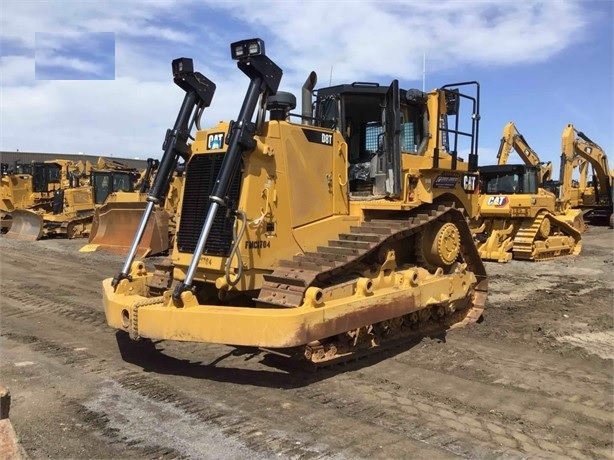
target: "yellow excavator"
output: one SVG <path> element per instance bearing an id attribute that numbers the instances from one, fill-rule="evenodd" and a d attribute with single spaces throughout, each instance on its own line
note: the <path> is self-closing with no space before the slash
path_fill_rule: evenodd
<path id="1" fill-rule="evenodd" d="M 27 208 L 14 210 L 11 214 L 13 219 L 12 225 L 6 236 L 10 238 L 33 241 L 49 236 L 61 236 L 71 238 L 88 236 L 92 222 L 95 205 L 103 204 L 110 194 L 117 191 L 133 191 L 135 183 L 139 176 L 138 171 L 114 160 L 108 160 L 101 157 L 96 165 L 92 165 L 89 174 L 82 183 L 77 176 L 71 175 L 69 187 L 55 188 L 51 202 L 45 206 L 34 206 Z"/>
<path id="2" fill-rule="evenodd" d="M 571 163 L 572 178 L 567 180 L 571 180 L 571 191 L 570 206 L 573 208 L 579 208 L 586 196 L 591 195 L 593 190 L 588 181 L 589 163 L 583 158 L 576 154 L 573 157 Z M 558 196 L 559 196 L 561 180 L 549 180 L 542 184 L 544 188 Z"/>
<path id="3" fill-rule="evenodd" d="M 539 167 L 539 176 L 538 178 L 539 184 L 552 179 L 553 167 L 551 162 L 541 162 L 537 154 L 529 145 L 524 137 L 517 129 L 513 121 L 509 121 L 504 128 L 500 146 L 497 156 L 498 161 L 497 165 L 503 165 L 507 164 L 512 149 L 514 149 L 527 166 Z"/>
<path id="4" fill-rule="evenodd" d="M 614 229 L 614 214 L 613 210 L 614 196 L 614 170 L 609 169 L 607 156 L 601 147 L 582 132 L 578 130 L 570 123 L 565 128 L 562 135 L 562 149 L 560 183 L 554 184 L 559 186 L 560 192 L 563 195 L 570 193 L 569 188 L 571 172 L 577 159 L 584 160 L 580 174 L 580 197 L 577 207 L 582 211 L 584 219 L 593 225 L 609 225 Z M 587 180 L 589 164 L 593 172 L 591 179 Z"/>
<path id="5" fill-rule="evenodd" d="M 472 231 L 476 239 L 479 255 L 485 260 L 492 260 L 500 262 L 509 262 L 512 258 L 522 260 L 541 261 L 567 255 L 578 255 L 581 250 L 581 234 L 584 228 L 581 212 L 571 208 L 571 173 L 568 178 L 569 184 L 559 196 L 543 188 L 544 178 L 548 181 L 550 166 L 543 166 L 535 152 L 531 149 L 512 123 L 508 123 L 504 129 L 499 154 L 499 165 L 480 166 L 480 199 L 479 218 L 472 221 Z M 516 145 L 525 164 L 506 164 L 510 145 Z"/>
<path id="6" fill-rule="evenodd" d="M 295 95 L 277 90 L 283 71 L 265 54 L 262 39 L 231 43 L 232 56 L 250 81 L 237 121 L 221 122 L 210 129 L 201 129 L 199 122 L 203 109 L 210 104 L 215 85 L 193 69 L 192 59 L 180 58 L 172 62 L 174 80 L 186 93 L 174 126 L 167 134 L 162 160 L 129 254 L 117 276 L 103 281 L 103 302 L 108 325 L 135 338 L 207 342 L 266 349 L 318 365 L 349 359 L 377 347 L 412 340 L 480 320 L 487 293 L 486 271 L 473 242 L 467 219 L 477 213 L 478 163 L 479 83 L 473 82 L 450 84 L 428 92 L 401 89 L 397 79 L 388 86 L 359 82 L 315 89 L 317 78 L 313 71 L 304 84 L 300 115 L 291 112 L 296 106 Z M 186 159 L 184 184 L 179 204 L 177 233 L 170 257 L 152 272 L 134 256 L 151 211 L 161 204 L 177 159 Z M 188 143 L 191 125 L 197 128 L 192 144 Z M 466 161 L 457 152 L 468 151 Z"/>
<path id="7" fill-rule="evenodd" d="M 1 165 L 0 200 L 0 212 L 3 232 L 8 231 L 12 224 L 12 213 L 16 210 L 25 208 L 50 210 L 55 191 L 69 186 L 88 174 L 91 166 L 89 163 L 75 162 L 68 160 L 56 159 L 48 161 L 27 163 L 29 164 L 16 163 L 11 170 L 6 162 Z"/>
<path id="8" fill-rule="evenodd" d="M 100 250 L 118 254 L 127 255 L 142 215 L 147 205 L 146 199 L 153 175 L 159 166 L 159 160 L 148 159 L 148 166 L 140 180 L 140 184 L 137 184 L 138 192 L 115 192 L 111 194 L 103 205 L 96 208 L 88 243 L 79 250 L 82 252 L 92 252 Z M 176 171 L 171 182 L 169 190 L 166 194 L 165 205 L 154 210 L 138 247 L 136 257 L 142 257 L 159 255 L 168 251 L 172 244 L 175 233 L 175 217 L 179 193 L 181 189 L 183 179 L 181 171 Z"/>

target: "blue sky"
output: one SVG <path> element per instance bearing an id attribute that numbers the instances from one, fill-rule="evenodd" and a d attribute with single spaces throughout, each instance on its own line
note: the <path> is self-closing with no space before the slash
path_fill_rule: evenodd
<path id="1" fill-rule="evenodd" d="M 464 0 L 416 1 L 303 1 L 252 2 L 191 0 L 109 1 L 105 2 L 4 0 L 0 2 L 1 66 L 0 149 L 60 153 L 80 152 L 118 157 L 160 157 L 165 130 L 174 122 L 183 94 L 172 82 L 170 63 L 176 57 L 193 57 L 196 69 L 218 84 L 216 93 L 202 120 L 205 127 L 237 116 L 248 82 L 229 55 L 230 42 L 257 36 L 265 40 L 268 55 L 285 71 L 280 89 L 300 95 L 300 87 L 311 70 L 318 72 L 320 86 L 328 85 L 332 68 L 332 84 L 371 80 L 385 85 L 398 78 L 403 88 L 422 88 L 423 58 L 426 54 L 426 89 L 453 82 L 475 80 L 481 83 L 480 164 L 494 163 L 503 126 L 512 120 L 543 161 L 553 161 L 558 172 L 561 133 L 570 122 L 604 148 L 614 159 L 614 108 L 613 44 L 614 2 L 609 0 L 519 0 L 479 1 Z"/>
<path id="2" fill-rule="evenodd" d="M 35 80 L 113 80 L 115 76 L 115 34 L 111 32 L 79 32 L 69 36 L 54 32 L 35 32 Z"/>

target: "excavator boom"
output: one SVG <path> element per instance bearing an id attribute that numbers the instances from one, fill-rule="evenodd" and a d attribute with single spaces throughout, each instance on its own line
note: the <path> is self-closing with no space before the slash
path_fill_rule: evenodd
<path id="1" fill-rule="evenodd" d="M 553 170 L 551 162 L 542 163 L 536 152 L 531 148 L 522 134 L 518 130 L 514 123 L 509 121 L 504 128 L 500 146 L 497 156 L 498 161 L 498 165 L 503 165 L 507 164 L 511 150 L 514 149 L 527 166 L 534 166 L 540 168 L 540 184 L 551 179 Z"/>
<path id="2" fill-rule="evenodd" d="M 562 146 L 561 167 L 562 194 L 568 196 L 571 192 L 571 177 L 574 159 L 579 158 L 585 161 L 580 170 L 580 189 L 584 192 L 579 207 L 584 210 L 585 217 L 593 224 L 609 224 L 612 228 L 614 213 L 614 170 L 609 169 L 607 156 L 602 148 L 585 134 L 575 128 L 572 124 L 568 124 L 563 131 L 561 142 Z M 588 165 L 590 165 L 594 173 L 590 185 L 586 184 L 588 173 Z"/>

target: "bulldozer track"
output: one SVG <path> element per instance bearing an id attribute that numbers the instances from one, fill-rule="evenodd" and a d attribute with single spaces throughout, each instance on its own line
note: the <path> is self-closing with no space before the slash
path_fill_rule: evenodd
<path id="1" fill-rule="evenodd" d="M 399 219 L 371 219 L 351 228 L 349 233 L 340 234 L 338 239 L 329 241 L 327 246 L 318 247 L 317 251 L 296 256 L 291 260 L 281 260 L 278 268 L 272 273 L 264 276 L 264 283 L 257 301 L 260 305 L 294 308 L 301 305 L 306 290 L 312 286 L 324 288 L 345 282 L 367 267 L 362 262 L 375 251 L 380 251 L 388 245 L 425 231 L 428 225 L 440 220 L 448 220 L 455 224 L 461 236 L 461 254 L 469 270 L 473 272 L 477 279 L 476 287 L 482 283 L 481 289 L 485 289 L 486 272 L 473 242 L 470 231 L 462 211 L 453 206 L 433 205 Z M 359 359 L 373 353 L 373 348 L 383 351 L 400 346 L 410 340 L 445 333 L 448 329 L 478 321 L 484 308 L 485 296 L 480 293 L 473 293 L 470 300 L 472 304 L 465 310 L 455 311 L 440 319 L 434 312 L 434 307 L 425 308 L 417 314 L 411 324 L 405 324 L 402 317 L 387 320 L 382 328 L 373 328 L 381 323 L 368 325 L 355 332 L 356 338 L 349 351 L 346 344 L 332 342 L 311 344 L 288 351 L 288 355 L 298 359 L 301 365 L 325 367 Z M 420 252 L 416 250 L 416 264 L 428 267 Z M 370 337 L 372 344 L 363 343 Z"/>
<path id="2" fill-rule="evenodd" d="M 455 223 L 465 222 L 461 211 L 451 206 L 438 205 L 403 219 L 379 219 L 367 221 L 358 226 L 351 227 L 350 233 L 339 234 L 339 239 L 329 241 L 327 246 L 319 246 L 316 251 L 295 256 L 293 260 L 281 260 L 277 269 L 272 273 L 263 276 L 265 280 L 257 300 L 261 304 L 268 304 L 272 306 L 297 307 L 301 305 L 306 289 L 315 283 L 326 284 L 334 278 L 340 278 L 360 268 L 359 264 L 362 258 L 384 244 L 407 237 L 420 231 L 428 224 L 442 218 L 446 214 L 451 216 Z M 479 277 L 485 277 L 485 270 L 478 256 L 468 258 L 468 267 Z M 459 225 L 463 241 L 471 241 L 471 236 L 467 225 Z M 463 247 L 465 255 L 470 253 L 467 248 Z"/>
<path id="3" fill-rule="evenodd" d="M 58 235 L 64 235 L 70 238 L 74 238 L 76 235 L 76 231 L 75 227 L 82 225 L 86 226 L 92 223 L 93 219 L 93 212 L 92 214 L 84 216 L 75 217 L 61 223 L 59 230 Z M 88 229 L 84 231 L 80 232 L 80 236 L 85 236 L 90 233 Z"/>
<path id="4" fill-rule="evenodd" d="M 518 231 L 513 240 L 513 258 L 521 260 L 544 261 L 563 256 L 570 255 L 577 255 L 581 249 L 581 233 L 571 225 L 565 222 L 556 216 L 546 211 L 539 213 L 534 219 L 527 219 L 523 221 Z M 559 230 L 557 230 L 573 240 L 568 242 L 563 248 L 558 245 L 550 246 L 550 241 L 561 236 L 552 235 L 545 239 L 543 247 L 535 245 L 540 228 L 546 219 L 550 220 L 550 225 Z"/>

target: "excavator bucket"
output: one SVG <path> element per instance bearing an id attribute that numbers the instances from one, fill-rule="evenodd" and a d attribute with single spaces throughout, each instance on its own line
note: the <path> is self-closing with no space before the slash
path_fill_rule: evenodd
<path id="1" fill-rule="evenodd" d="M 94 216 L 88 244 L 81 248 L 79 252 L 91 252 L 102 250 L 117 254 L 126 255 L 129 251 L 146 206 L 146 202 L 137 201 L 133 202 L 109 202 L 96 209 Z M 137 257 L 153 256 L 169 250 L 169 213 L 163 209 L 155 209 L 148 222 L 142 239 L 137 250 Z"/>
<path id="2" fill-rule="evenodd" d="M 10 228 L 6 235 L 6 237 L 20 240 L 33 241 L 40 239 L 43 235 L 44 220 L 42 215 L 30 210 L 24 209 L 11 211 L 12 223 Z"/>

